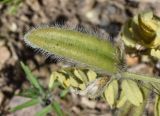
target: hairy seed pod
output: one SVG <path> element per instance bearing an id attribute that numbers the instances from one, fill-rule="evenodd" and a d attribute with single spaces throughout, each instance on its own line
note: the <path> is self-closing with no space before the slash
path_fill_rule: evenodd
<path id="1" fill-rule="evenodd" d="M 41 27 L 32 30 L 25 35 L 25 43 L 33 48 L 38 49 L 43 52 L 47 52 L 47 53 L 56 55 L 65 59 L 69 59 L 73 61 L 78 61 L 79 63 L 83 63 L 94 68 L 97 68 L 108 73 L 112 74 L 116 72 L 117 72 L 117 65 L 116 67 L 117 61 L 116 54 L 116 49 L 108 40 L 102 39 L 92 34 L 92 35 L 65 28 L 55 27 Z"/>

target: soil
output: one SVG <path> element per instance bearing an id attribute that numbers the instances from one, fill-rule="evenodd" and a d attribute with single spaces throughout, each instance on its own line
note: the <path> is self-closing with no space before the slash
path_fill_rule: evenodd
<path id="1" fill-rule="evenodd" d="M 36 106 L 33 108 L 25 109 L 21 111 L 14 113 L 8 114 L 8 108 L 15 105 L 19 104 L 26 99 L 21 97 L 16 98 L 15 94 L 19 93 L 23 89 L 29 87 L 29 85 L 25 78 L 24 72 L 22 70 L 20 66 L 20 61 L 22 61 L 28 65 L 33 72 L 44 84 L 51 73 L 54 69 L 55 63 L 51 58 L 47 59 L 42 55 L 36 53 L 30 48 L 26 47 L 23 41 L 24 34 L 29 30 L 34 27 L 44 24 L 50 26 L 56 23 L 61 25 L 65 24 L 74 25 L 83 25 L 88 26 L 93 28 L 97 28 L 106 33 L 109 34 L 112 39 L 116 39 L 119 33 L 124 22 L 139 12 L 145 11 L 151 9 L 160 17 L 160 2 L 157 0 L 24 0 L 17 6 L 17 10 L 14 14 L 7 11 L 13 6 L 13 4 L 9 5 L 8 4 L 0 3 L 0 115 L 5 116 L 11 116 L 34 115 L 36 111 L 38 111 L 40 106 Z M 108 104 L 102 100 L 92 100 L 72 94 L 70 94 L 64 99 L 59 98 L 59 93 L 55 94 L 57 99 L 61 104 L 64 111 L 67 111 L 69 115 L 78 116 L 112 116 L 112 111 Z M 139 62 L 138 63 L 138 58 L 134 58 L 127 56 L 129 66 L 133 68 L 133 70 L 143 70 L 145 74 L 146 72 L 152 74 L 154 68 L 153 66 L 143 65 Z M 153 108 L 151 104 L 148 109 L 146 114 L 153 115 Z M 157 74 L 159 73 L 157 70 L 153 73 Z M 55 115 L 54 112 L 50 115 Z"/>

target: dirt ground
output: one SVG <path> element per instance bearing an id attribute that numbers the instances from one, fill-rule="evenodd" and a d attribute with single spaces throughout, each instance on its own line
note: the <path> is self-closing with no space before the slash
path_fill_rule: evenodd
<path id="1" fill-rule="evenodd" d="M 15 113 L 9 114 L 8 109 L 10 105 L 15 105 L 25 101 L 27 99 L 19 97 L 15 97 L 15 94 L 25 88 L 29 87 L 29 85 L 25 78 L 25 76 L 21 69 L 20 64 L 20 60 L 26 63 L 37 77 L 43 82 L 45 83 L 46 78 L 49 76 L 52 71 L 54 66 L 54 63 L 51 58 L 46 60 L 43 56 L 39 54 L 35 54 L 32 49 L 26 47 L 23 41 L 23 37 L 26 32 L 32 28 L 43 24 L 48 25 L 52 25 L 56 23 L 63 25 L 63 24 L 80 25 L 85 25 L 102 29 L 104 31 L 110 35 L 112 39 L 116 38 L 120 31 L 121 27 L 127 19 L 128 19 L 139 12 L 146 10 L 152 9 L 160 17 L 160 2 L 157 0 L 23 0 L 18 7 L 15 14 L 8 13 L 8 9 L 10 8 L 10 5 L 0 3 L 0 116 L 26 116 L 30 115 L 31 116 L 35 114 L 35 112 L 39 110 L 39 106 L 34 107 L 29 109 L 29 108 Z M 61 104 L 63 109 L 63 110 L 67 111 L 69 115 L 78 116 L 112 116 L 112 111 L 108 105 L 102 100 L 97 101 L 89 99 L 72 94 L 67 95 L 66 99 L 60 99 L 57 91 L 55 95 Z M 145 72 L 149 73 L 153 73 L 153 67 L 151 67 L 137 63 L 137 59 L 127 59 L 130 66 L 134 65 L 133 69 L 138 70 L 139 68 Z M 151 105 L 148 111 L 148 115 L 153 115 L 152 111 L 153 109 Z M 55 113 L 50 113 L 53 115 Z"/>

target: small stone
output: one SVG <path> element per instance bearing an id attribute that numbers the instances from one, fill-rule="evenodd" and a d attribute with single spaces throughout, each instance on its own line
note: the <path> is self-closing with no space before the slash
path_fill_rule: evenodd
<path id="1" fill-rule="evenodd" d="M 20 17 L 20 21 L 21 20 L 25 22 L 29 22 L 29 20 L 26 15 L 21 15 Z"/>
<path id="2" fill-rule="evenodd" d="M 4 40 L 0 40 L 0 47 L 4 45 L 5 43 L 5 41 Z"/>
<path id="3" fill-rule="evenodd" d="M 8 93 L 12 93 L 13 92 L 13 88 L 8 86 L 5 86 L 1 89 L 4 91 Z"/>
<path id="4" fill-rule="evenodd" d="M 10 26 L 10 30 L 13 32 L 16 32 L 17 28 L 17 27 L 16 23 L 12 23 Z"/>
<path id="5" fill-rule="evenodd" d="M 96 106 L 96 102 L 94 101 L 92 101 L 85 97 L 82 97 L 81 102 L 81 103 L 89 108 L 94 109 Z"/>
<path id="6" fill-rule="evenodd" d="M 93 23 L 98 24 L 100 23 L 99 19 L 100 11 L 99 9 L 95 9 L 88 11 L 85 15 L 88 20 Z"/>
<path id="7" fill-rule="evenodd" d="M 160 69 L 160 61 L 158 61 L 156 65 L 157 68 Z"/>
<path id="8" fill-rule="evenodd" d="M 8 49 L 6 48 L 8 47 L 3 46 L 1 47 L 0 48 L 0 65 L 2 65 L 9 59 L 11 54 L 10 53 Z"/>
<path id="9" fill-rule="evenodd" d="M 106 102 L 102 103 L 103 102 L 99 102 L 96 104 L 96 108 L 102 110 L 104 110 L 109 109 L 109 105 L 106 104 Z"/>
<path id="10" fill-rule="evenodd" d="M 138 64 L 139 60 L 140 59 L 136 56 L 126 55 L 126 62 L 128 66 L 133 66 L 137 64 Z"/>
<path id="11" fill-rule="evenodd" d="M 147 55 L 142 55 L 141 61 L 149 63 L 151 62 L 149 56 Z"/>
<path id="12" fill-rule="evenodd" d="M 80 113 L 80 109 L 79 108 L 74 106 L 74 107 L 71 108 L 71 109 L 74 113 L 79 114 Z"/>

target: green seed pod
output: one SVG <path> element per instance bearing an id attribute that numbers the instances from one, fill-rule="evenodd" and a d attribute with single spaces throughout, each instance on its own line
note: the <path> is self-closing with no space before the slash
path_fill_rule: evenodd
<path id="1" fill-rule="evenodd" d="M 77 62 L 81 64 L 84 64 L 95 69 L 99 69 L 110 74 L 116 73 L 118 69 L 117 68 L 118 61 L 116 49 L 108 40 L 104 39 L 102 39 L 92 34 L 92 35 L 65 28 L 55 27 L 39 27 L 41 28 L 34 29 L 29 32 L 25 35 L 25 40 L 24 38 L 25 43 L 33 48 L 38 49 L 42 52 L 46 52 L 50 54 L 54 54 L 59 60 L 59 57 L 62 61 L 66 59 L 71 61 L 73 62 Z"/>

